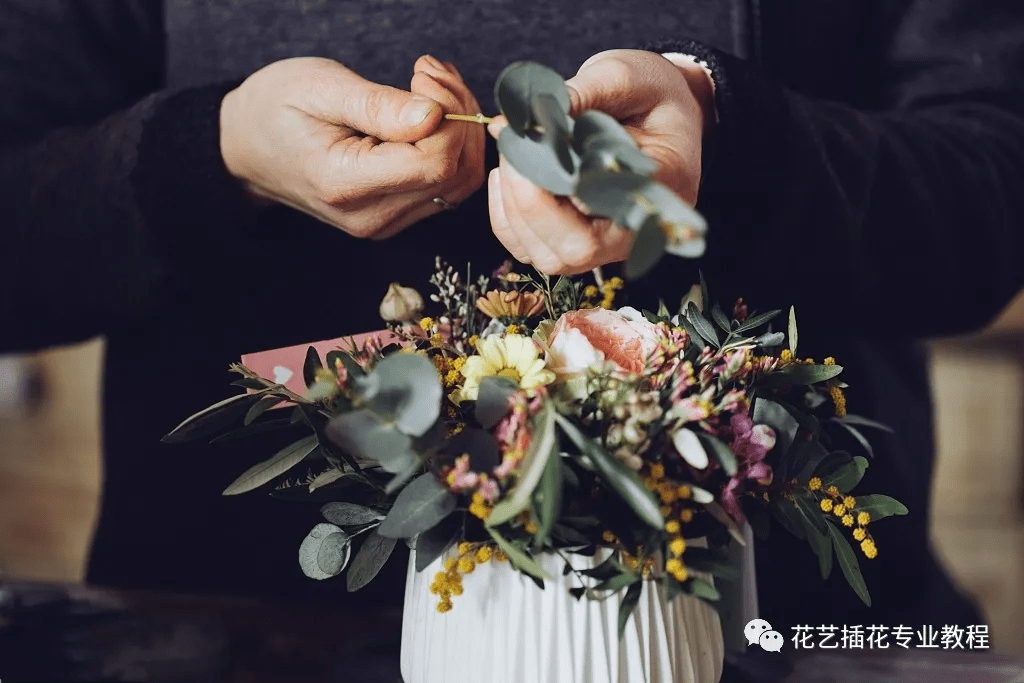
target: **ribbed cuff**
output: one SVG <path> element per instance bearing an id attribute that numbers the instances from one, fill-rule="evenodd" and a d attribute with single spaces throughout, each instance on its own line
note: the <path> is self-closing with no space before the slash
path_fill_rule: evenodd
<path id="1" fill-rule="evenodd" d="M 690 40 L 664 41 L 646 46 L 644 49 L 660 53 L 680 53 L 692 56 L 696 61 L 709 70 L 715 85 L 715 103 L 718 119 L 713 132 L 712 149 L 706 154 L 699 206 L 723 195 L 735 197 L 752 193 L 761 194 L 778 181 L 778 171 L 788 145 L 788 106 L 782 89 L 767 80 L 741 59 Z"/>

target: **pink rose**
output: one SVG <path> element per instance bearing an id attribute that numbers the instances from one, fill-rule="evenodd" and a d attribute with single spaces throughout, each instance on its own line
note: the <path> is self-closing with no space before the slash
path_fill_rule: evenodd
<path id="1" fill-rule="evenodd" d="M 658 329 L 634 309 L 628 308 L 612 311 L 600 308 L 566 312 L 558 319 L 547 340 L 550 351 L 549 369 L 561 376 L 583 372 L 593 365 L 609 361 L 615 364 L 623 373 L 638 374 L 643 372 L 648 360 L 658 347 Z"/>

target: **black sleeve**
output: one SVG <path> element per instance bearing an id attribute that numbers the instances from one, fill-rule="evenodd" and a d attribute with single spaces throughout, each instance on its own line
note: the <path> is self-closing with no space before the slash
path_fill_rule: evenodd
<path id="1" fill-rule="evenodd" d="M 164 45 L 161 3 L 150 0 L 0 0 L 0 331 L 0 350 L 26 350 L 88 338 L 142 317 L 175 291 L 175 279 L 188 269 L 188 253 L 224 244 L 206 228 L 227 212 L 243 210 L 241 192 L 224 169 L 219 150 L 219 104 L 233 83 L 171 92 L 164 90 Z"/>
<path id="2" fill-rule="evenodd" d="M 698 207 L 709 219 L 709 246 L 705 267 L 719 283 L 728 281 L 740 291 L 771 292 L 771 299 L 832 316 L 826 321 L 840 329 L 912 337 L 967 332 L 987 324 L 1024 285 L 1024 4 L 1015 1 L 937 0 L 886 0 L 863 44 L 865 77 L 874 84 L 878 106 L 857 108 L 807 97 L 775 83 L 747 63 L 694 42 L 662 43 L 649 49 L 690 54 L 709 65 L 715 81 L 719 118 Z"/>

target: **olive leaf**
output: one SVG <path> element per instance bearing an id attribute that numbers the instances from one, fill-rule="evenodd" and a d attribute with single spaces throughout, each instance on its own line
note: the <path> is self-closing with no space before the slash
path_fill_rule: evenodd
<path id="1" fill-rule="evenodd" d="M 218 402 L 199 412 L 187 418 L 162 438 L 162 442 L 175 444 L 210 436 L 217 433 L 226 425 L 245 415 L 252 405 L 258 402 L 269 389 L 265 388 L 260 391 L 235 395 Z"/>
<path id="2" fill-rule="evenodd" d="M 316 435 L 311 435 L 283 449 L 272 457 L 248 469 L 223 491 L 223 495 L 235 495 L 251 491 L 271 481 L 296 465 L 319 447 Z"/>

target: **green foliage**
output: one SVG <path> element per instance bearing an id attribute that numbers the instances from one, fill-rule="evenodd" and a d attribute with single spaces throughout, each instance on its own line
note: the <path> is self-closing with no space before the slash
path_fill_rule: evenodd
<path id="1" fill-rule="evenodd" d="M 380 534 L 392 538 L 411 538 L 433 527 L 455 510 L 456 498 L 437 479 L 433 473 L 424 473 L 401 491 L 384 521 L 380 525 L 379 530 Z"/>

